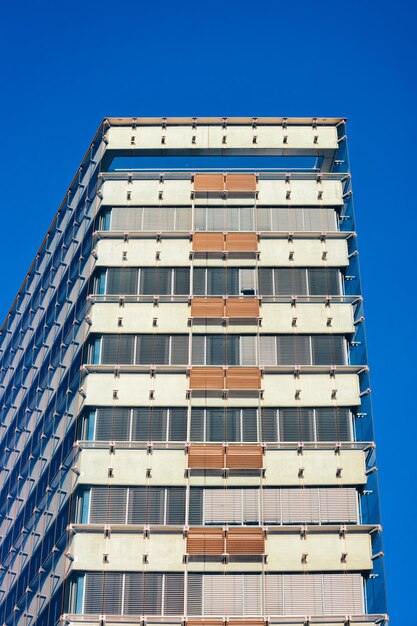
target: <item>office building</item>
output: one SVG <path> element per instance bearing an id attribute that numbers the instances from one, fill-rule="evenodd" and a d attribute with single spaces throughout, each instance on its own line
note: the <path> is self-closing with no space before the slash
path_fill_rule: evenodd
<path id="1" fill-rule="evenodd" d="M 387 623 L 377 477 L 365 335 L 345 120 L 325 118 L 120 118 L 104 119 L 67 193 L 3 325 L 1 336 L 1 414 L 0 623 L 6 626 L 102 626 L 159 624 L 169 626 L 309 626 L 364 626 Z"/>

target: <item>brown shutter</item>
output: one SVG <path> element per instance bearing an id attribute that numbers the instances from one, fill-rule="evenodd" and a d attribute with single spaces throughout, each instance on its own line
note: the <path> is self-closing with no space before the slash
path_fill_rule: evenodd
<path id="1" fill-rule="evenodd" d="M 228 530 L 226 541 L 226 552 L 231 555 L 261 555 L 265 553 L 265 535 L 263 530 L 259 528 L 234 528 Z"/>
<path id="2" fill-rule="evenodd" d="M 194 190 L 198 192 L 223 191 L 224 189 L 224 174 L 194 174 Z"/>
<path id="3" fill-rule="evenodd" d="M 255 298 L 228 298 L 226 301 L 226 317 L 243 318 L 258 318 L 260 314 L 259 300 Z"/>
<path id="4" fill-rule="evenodd" d="M 261 446 L 257 445 L 245 445 L 241 446 L 233 445 L 229 445 L 226 449 L 226 466 L 230 469 L 262 469 L 263 465 L 263 451 Z"/>
<path id="5" fill-rule="evenodd" d="M 256 177 L 254 174 L 228 174 L 226 177 L 226 190 L 233 192 L 255 192 L 257 188 Z"/>
<path id="6" fill-rule="evenodd" d="M 224 379 L 224 371 L 222 367 L 193 367 L 190 371 L 189 389 L 218 390 L 224 389 L 225 380 Z"/>
<path id="7" fill-rule="evenodd" d="M 203 529 L 191 529 L 188 531 L 187 542 L 187 554 L 224 554 L 225 545 L 224 534 L 222 530 L 217 528 L 205 528 Z"/>
<path id="8" fill-rule="evenodd" d="M 191 304 L 191 317 L 207 318 L 212 317 L 224 317 L 224 298 L 193 298 Z"/>
<path id="9" fill-rule="evenodd" d="M 236 368 L 231 367 L 226 370 L 226 388 L 232 390 L 252 390 L 261 389 L 261 371 L 257 368 L 244 368 L 246 367 Z"/>
<path id="10" fill-rule="evenodd" d="M 194 233 L 192 240 L 192 249 L 197 252 L 222 252 L 224 249 L 224 235 L 221 233 Z"/>
<path id="11" fill-rule="evenodd" d="M 232 232 L 226 234 L 226 238 L 225 249 L 232 252 L 253 252 L 258 250 L 258 238 L 256 233 L 248 233 Z"/>
<path id="12" fill-rule="evenodd" d="M 202 445 L 190 445 L 188 452 L 188 467 L 192 469 L 222 469 L 224 466 L 224 447 L 221 445 L 214 445 L 210 446 Z"/>

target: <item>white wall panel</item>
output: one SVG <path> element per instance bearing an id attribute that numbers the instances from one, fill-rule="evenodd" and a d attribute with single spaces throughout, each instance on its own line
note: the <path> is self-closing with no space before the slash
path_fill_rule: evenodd
<path id="1" fill-rule="evenodd" d="M 91 325 L 90 332 L 129 333 L 183 333 L 188 334 L 189 330 L 188 323 L 188 318 L 190 314 L 190 309 L 187 303 L 161 303 L 156 307 L 151 303 L 126 303 L 121 308 L 118 303 L 95 303 L 90 310 Z M 122 327 L 118 325 L 118 318 L 122 318 Z M 153 318 L 157 318 L 157 326 L 153 325 Z"/>
<path id="2" fill-rule="evenodd" d="M 330 450 L 305 450 L 301 456 L 297 451 L 275 450 L 266 450 L 264 459 L 264 463 L 266 479 L 265 484 L 269 486 L 307 486 L 358 485 L 366 483 L 365 468 L 365 457 L 363 452 L 359 450 L 341 450 L 339 455 Z M 300 468 L 304 468 L 301 475 Z"/>
<path id="3" fill-rule="evenodd" d="M 325 243 L 317 239 L 303 239 L 295 237 L 292 242 L 282 238 L 261 238 L 259 245 L 260 256 L 259 261 L 259 266 L 306 267 L 343 267 L 348 265 L 347 250 L 347 244 L 345 239 L 326 239 Z"/>
<path id="4" fill-rule="evenodd" d="M 311 374 L 303 373 L 297 378 L 288 374 L 271 374 L 265 373 L 261 384 L 264 391 L 264 406 L 284 406 L 288 407 L 305 406 L 309 407 L 334 405 L 341 406 L 355 406 L 359 404 L 359 383 L 357 374 L 338 373 L 333 379 L 327 374 Z M 332 393 L 336 389 L 336 398 L 332 400 Z M 299 395 L 298 399 L 295 393 L 299 391 Z"/>

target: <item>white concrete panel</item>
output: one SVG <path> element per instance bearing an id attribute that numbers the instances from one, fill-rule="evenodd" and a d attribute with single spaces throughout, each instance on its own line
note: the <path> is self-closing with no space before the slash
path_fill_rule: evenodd
<path id="1" fill-rule="evenodd" d="M 102 204 L 109 205 L 145 206 L 150 205 L 191 205 L 191 192 L 193 188 L 191 181 L 191 176 L 187 175 L 184 179 L 166 179 L 160 183 L 159 178 L 147 179 L 137 179 L 130 182 L 126 180 L 105 180 L 101 188 L 102 196 Z"/>
<path id="2" fill-rule="evenodd" d="M 336 404 L 340 406 L 355 406 L 360 404 L 358 376 L 354 374 L 340 373 L 333 378 L 326 374 L 312 374 L 302 373 L 299 378 L 286 374 L 270 374 L 266 373 L 262 381 L 262 387 L 264 391 L 264 406 L 284 406 L 288 407 L 299 406 L 324 406 Z M 332 398 L 332 391 L 336 389 L 336 398 Z M 299 398 L 295 398 L 297 390 Z"/>
<path id="3" fill-rule="evenodd" d="M 160 303 L 157 307 L 150 303 L 125 303 L 123 307 L 116 303 L 95 303 L 90 310 L 91 325 L 90 332 L 129 333 L 189 333 L 188 320 L 190 313 L 190 308 L 187 303 Z M 122 317 L 122 326 L 118 325 L 118 319 Z M 157 325 L 152 325 L 155 318 Z"/>
<path id="4" fill-rule="evenodd" d="M 354 331 L 353 320 L 353 307 L 349 304 L 343 304 L 335 303 L 328 307 L 323 303 L 311 304 L 313 303 L 300 303 L 293 307 L 289 304 L 264 302 L 260 309 L 260 315 L 262 319 L 261 333 L 321 333 L 319 334 L 351 333 Z M 296 319 L 296 326 L 293 325 L 293 319 Z M 328 319 L 331 319 L 331 326 L 328 325 Z"/>
<path id="5" fill-rule="evenodd" d="M 85 400 L 85 404 L 96 406 L 129 406 L 133 405 L 146 406 L 149 404 L 149 393 L 153 386 L 151 378 L 149 374 L 136 374 L 122 373 L 119 377 L 115 377 L 114 374 L 106 373 L 90 373 L 83 382 L 83 388 L 86 395 Z M 117 399 L 114 398 L 114 394 L 117 390 Z M 185 394 L 185 381 L 184 379 L 184 396 Z"/>
<path id="6" fill-rule="evenodd" d="M 306 267 L 343 267 L 348 265 L 347 250 L 347 243 L 345 239 L 327 239 L 324 243 L 317 239 L 299 239 L 295 237 L 293 241 L 289 243 L 287 239 L 261 238 L 259 245 L 260 256 L 259 261 L 259 266 Z"/>
<path id="7" fill-rule="evenodd" d="M 157 149 L 162 148 L 161 137 L 165 136 L 165 148 L 190 148 L 192 135 L 196 134 L 196 147 L 205 148 L 209 147 L 216 148 L 222 146 L 222 137 L 225 133 L 227 137 L 227 147 L 246 148 L 251 151 L 263 148 L 283 148 L 287 150 L 304 149 L 318 150 L 329 149 L 337 149 L 337 130 L 335 126 L 319 126 L 313 130 L 313 126 L 302 125 L 296 126 L 291 125 L 284 129 L 281 124 L 273 125 L 259 125 L 253 130 L 251 124 L 237 126 L 229 124 L 225 131 L 221 125 L 210 125 L 199 124 L 197 119 L 197 126 L 194 131 L 190 124 L 173 126 L 168 123 L 166 128 L 162 130 L 162 125 L 148 126 L 138 125 L 135 130 L 130 127 L 112 127 L 107 130 L 108 149 L 152 148 Z M 257 144 L 253 144 L 252 140 L 253 134 L 257 134 Z M 284 135 L 287 139 L 284 145 Z M 134 136 L 134 144 L 131 143 Z M 317 137 L 316 143 L 313 137 Z"/>
<path id="8" fill-rule="evenodd" d="M 156 264 L 163 266 L 190 266 L 189 256 L 191 249 L 191 243 L 188 238 L 172 239 L 164 238 L 158 243 L 155 238 L 130 239 L 125 243 L 122 237 L 119 239 L 102 239 L 97 242 L 96 250 L 97 256 L 97 266 L 150 266 L 155 267 Z M 122 261 L 124 251 L 126 254 L 126 260 Z M 159 259 L 157 262 L 156 255 L 159 251 Z"/>
<path id="9" fill-rule="evenodd" d="M 103 571 L 103 555 L 108 554 L 108 563 L 105 570 L 140 571 L 143 567 L 143 556 L 145 553 L 145 540 L 142 533 L 112 533 L 111 538 L 105 538 L 102 533 L 88 532 L 75 534 L 72 539 L 69 550 L 74 558 L 72 566 L 72 570 L 93 571 Z"/>
<path id="10" fill-rule="evenodd" d="M 329 450 L 304 450 L 302 455 L 293 450 L 266 450 L 264 458 L 265 476 L 265 486 L 305 486 L 360 485 L 366 483 L 365 468 L 365 456 L 363 451 L 357 450 L 341 450 L 339 454 Z M 299 472 L 303 467 L 303 473 Z"/>
<path id="11" fill-rule="evenodd" d="M 302 206 L 335 206 L 343 204 L 342 193 L 342 183 L 338 180 L 324 180 L 319 183 L 315 180 L 305 180 L 293 179 L 288 183 L 284 180 L 267 180 L 261 178 L 258 182 L 258 205 L 265 205 Z M 291 197 L 286 197 L 289 192 Z"/>
<path id="12" fill-rule="evenodd" d="M 187 465 L 187 456 L 184 449 L 176 449 L 174 450 L 154 450 L 150 457 L 150 462 L 151 474 L 149 480 L 149 485 L 163 485 L 168 486 L 183 485 L 185 481 L 185 472 Z"/>
<path id="13" fill-rule="evenodd" d="M 180 486 L 185 485 L 185 471 L 187 459 L 184 449 L 161 449 L 155 450 L 151 453 L 144 449 L 130 449 L 116 446 L 114 454 L 107 449 L 84 448 L 79 454 L 76 464 L 80 472 L 78 484 L 115 485 L 139 485 Z M 113 477 L 109 477 L 109 468 L 113 469 Z"/>
<path id="14" fill-rule="evenodd" d="M 346 540 L 335 533 L 307 534 L 305 538 L 301 538 L 300 534 L 278 534 L 270 533 L 266 543 L 266 550 L 268 557 L 268 570 L 273 571 L 287 572 L 292 571 L 344 571 L 367 570 L 372 569 L 370 538 L 368 534 L 347 534 Z M 342 553 L 347 553 L 346 564 L 342 560 Z M 305 564 L 303 561 L 303 554 L 307 555 Z"/>
<path id="15" fill-rule="evenodd" d="M 256 144 L 253 144 L 253 137 L 256 133 L 256 132 L 251 125 L 230 125 L 223 132 L 226 137 L 226 144 L 227 148 L 256 148 Z"/>
<path id="16" fill-rule="evenodd" d="M 147 544 L 146 548 L 148 556 L 148 560 L 147 571 L 175 571 L 179 572 L 184 570 L 185 566 L 183 562 L 183 558 L 186 550 L 186 542 L 182 533 L 161 533 L 151 532 Z"/>

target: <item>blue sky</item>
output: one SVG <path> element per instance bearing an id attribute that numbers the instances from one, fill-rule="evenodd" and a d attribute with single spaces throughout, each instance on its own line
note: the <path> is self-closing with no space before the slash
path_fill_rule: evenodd
<path id="1" fill-rule="evenodd" d="M 416 514 L 413 456 L 417 432 L 414 395 L 416 342 L 415 337 L 416 298 L 412 278 L 416 253 L 415 147 L 417 143 L 415 116 L 416 96 L 416 6 L 414 2 L 360 1 L 336 2 L 278 1 L 237 2 L 233 1 L 144 3 L 131 1 L 43 2 L 3 4 L 0 36 L 2 58 L 1 199 L 2 289 L 0 293 L 0 316 L 3 320 L 54 214 L 103 116 L 347 116 L 369 347 L 385 541 L 389 607 L 393 624 L 416 623 L 414 601 L 416 578 L 412 529 Z"/>

